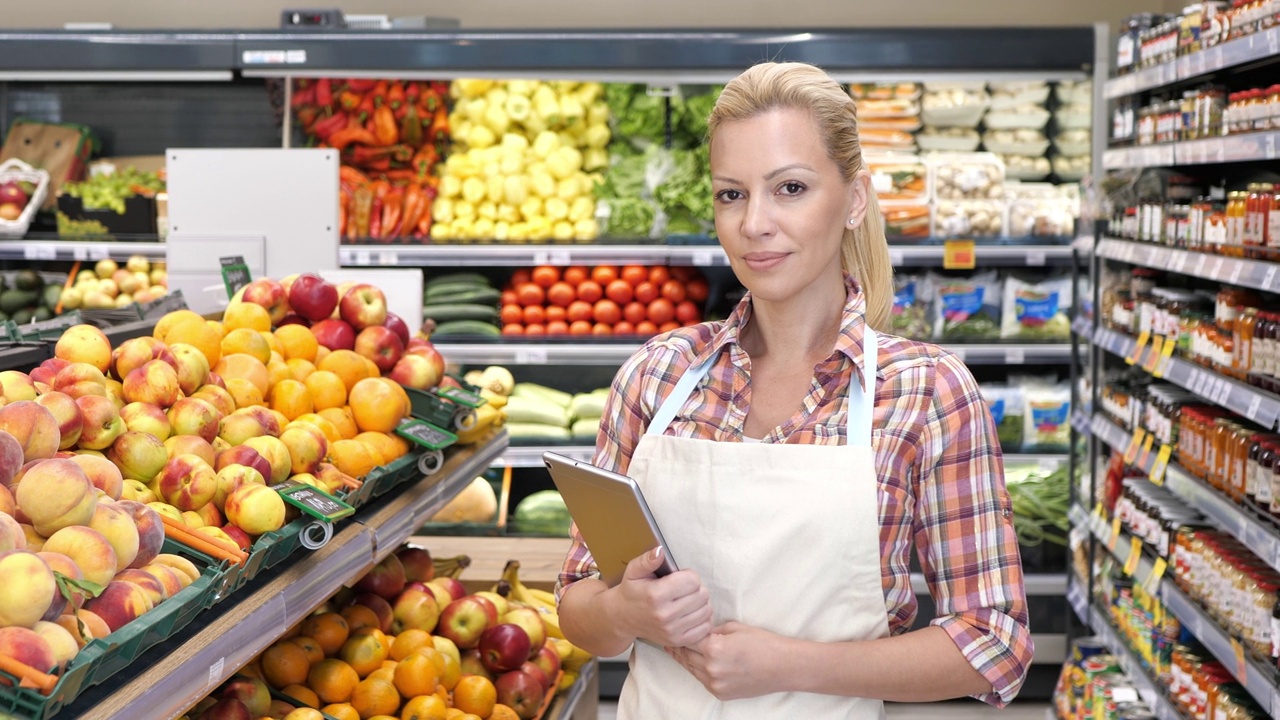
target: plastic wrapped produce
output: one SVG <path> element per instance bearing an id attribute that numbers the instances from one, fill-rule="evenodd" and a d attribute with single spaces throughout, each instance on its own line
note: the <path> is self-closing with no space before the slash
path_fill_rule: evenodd
<path id="1" fill-rule="evenodd" d="M 1069 383 L 1048 384 L 1039 378 L 1028 378 L 1023 381 L 1026 402 L 1023 451 L 1031 453 L 1068 453 L 1070 442 L 1070 429 L 1071 395 Z"/>
<path id="2" fill-rule="evenodd" d="M 951 237 L 988 238 L 1003 236 L 1005 207 L 1003 201 L 985 200 L 939 200 L 935 203 L 933 227 L 933 236 L 945 238 Z"/>
<path id="3" fill-rule="evenodd" d="M 1048 149 L 1050 143 L 1043 131 L 1036 129 L 993 129 L 983 134 L 982 138 L 984 147 L 987 151 L 1004 155 L 1043 156 Z"/>
<path id="4" fill-rule="evenodd" d="M 991 83 L 988 87 L 991 99 L 990 108 L 992 112 L 1022 106 L 1043 106 L 1049 97 L 1050 89 L 1047 83 L 1039 81 L 1024 81 L 1018 82 Z"/>
<path id="5" fill-rule="evenodd" d="M 1006 184 L 1006 195 L 1009 208 L 1008 217 L 1008 237 L 1068 237 L 1074 235 L 1077 202 L 1060 188 L 1046 183 L 1015 183 Z"/>
<path id="6" fill-rule="evenodd" d="M 1040 342 L 1070 339 L 1070 315 L 1073 299 L 1072 286 L 1070 278 L 1049 279 L 1038 282 L 1025 281 L 1014 276 L 1005 279 L 1000 338 Z"/>
<path id="7" fill-rule="evenodd" d="M 1053 144 L 1059 154 L 1069 156 L 1088 156 L 1091 152 L 1091 132 L 1087 129 L 1068 129 L 1059 131 L 1053 138 Z"/>
<path id="8" fill-rule="evenodd" d="M 970 277 L 950 277 L 934 273 L 929 276 L 930 293 L 933 300 L 934 338 L 940 341 L 982 341 L 998 339 L 1000 334 L 1001 282 L 995 271 L 980 272 Z"/>
<path id="9" fill-rule="evenodd" d="M 856 100 L 877 100 L 900 99 L 915 100 L 921 97 L 921 86 L 916 83 L 905 82 L 907 83 L 856 83 L 850 84 L 849 89 L 851 96 Z"/>
<path id="10" fill-rule="evenodd" d="M 916 141 L 922 151 L 937 152 L 976 152 L 983 141 L 976 129 L 957 127 L 938 127 L 928 126 L 916 135 Z"/>
<path id="11" fill-rule="evenodd" d="M 1007 176 L 1012 179 L 1033 181 L 1046 179 L 1052 172 L 1051 162 L 1047 157 L 1039 156 L 1009 155 L 1002 155 L 1002 160 L 1005 164 Z"/>
<path id="12" fill-rule="evenodd" d="M 1089 155 L 1077 157 L 1058 156 L 1053 159 L 1052 164 L 1054 173 L 1063 181 L 1075 181 L 1080 179 L 1091 170 L 1091 159 Z"/>
<path id="13" fill-rule="evenodd" d="M 983 120 L 985 126 L 989 129 L 1043 129 L 1047 124 L 1051 116 L 1050 112 L 1041 106 L 1033 105 L 1022 105 L 1014 107 L 998 110 L 993 109 L 987 112 Z"/>
<path id="14" fill-rule="evenodd" d="M 990 100 L 983 83 L 927 83 L 921 101 L 921 119 L 928 125 L 942 127 L 961 127 L 976 128 L 981 121 L 989 105 Z"/>
<path id="15" fill-rule="evenodd" d="M 916 203 L 887 203 L 881 206 L 887 236 L 896 239 L 924 239 L 930 236 L 932 221 L 931 205 L 924 201 Z"/>
<path id="16" fill-rule="evenodd" d="M 1057 83 L 1054 88 L 1054 94 L 1058 104 L 1063 105 L 1090 105 L 1092 101 L 1092 80 L 1075 81 L 1065 80 Z"/>
<path id="17" fill-rule="evenodd" d="M 979 389 L 996 425 L 1001 450 L 1006 453 L 1021 453 L 1025 435 L 1026 401 L 1022 387 L 1007 385 L 1003 383 L 983 383 Z"/>
<path id="18" fill-rule="evenodd" d="M 930 319 L 929 286 L 924 276 L 914 275 L 896 275 L 895 280 L 895 293 L 891 316 L 891 330 L 894 334 L 907 338 L 921 340 L 929 340 L 932 334 Z"/>
<path id="19" fill-rule="evenodd" d="M 930 196 L 928 167 L 923 160 L 916 156 L 905 154 L 893 154 L 889 155 L 867 155 L 865 162 L 871 177 L 873 187 L 879 199 L 883 201 L 914 201 L 927 200 Z"/>
<path id="20" fill-rule="evenodd" d="M 1002 160 L 992 153 L 938 153 L 928 157 L 927 162 L 933 174 L 934 197 L 941 200 L 978 199 L 999 199 L 1003 197 L 1005 170 Z"/>

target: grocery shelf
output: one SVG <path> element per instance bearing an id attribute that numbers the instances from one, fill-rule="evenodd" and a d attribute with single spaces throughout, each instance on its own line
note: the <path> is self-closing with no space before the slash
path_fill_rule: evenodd
<path id="1" fill-rule="evenodd" d="M 1067 591 L 1068 581 L 1065 573 L 1036 573 L 1024 575 L 1024 589 L 1027 596 L 1032 597 L 1061 597 Z M 922 573 L 911 573 L 911 584 L 913 591 L 916 595 L 928 596 L 929 592 L 928 583 Z"/>
<path id="2" fill-rule="evenodd" d="M 0 240 L 0 260 L 57 261 L 96 261 L 108 258 L 119 261 L 124 261 L 135 255 L 140 255 L 152 260 L 164 260 L 166 256 L 166 244 L 161 242 L 111 242 L 25 239 L 21 240 Z"/>
<path id="3" fill-rule="evenodd" d="M 499 457 L 494 460 L 494 465 L 508 465 L 515 468 L 530 468 L 543 466 L 542 456 L 546 451 L 555 452 L 572 458 L 581 462 L 592 462 L 594 458 L 595 447 L 588 445 L 541 445 L 537 446 L 509 446 Z"/>
<path id="4" fill-rule="evenodd" d="M 186 633 L 158 646 L 144 655 L 128 680 L 91 688 L 65 709 L 71 718 L 91 710 L 98 717 L 177 718 L 345 584 L 371 568 L 380 558 L 395 549 L 388 544 L 405 524 L 433 514 L 475 477 L 506 445 L 506 433 L 499 433 L 482 445 L 452 450 L 442 470 L 393 495 L 370 504 L 351 522 L 345 523 L 323 547 L 300 555 L 277 571 L 273 570 L 202 614 Z"/>
<path id="5" fill-rule="evenodd" d="M 1084 338 L 1090 338 L 1093 331 L 1093 323 L 1091 318 L 1082 315 L 1077 317 L 1072 321 L 1071 328 L 1072 332 L 1078 336 Z"/>
<path id="6" fill-rule="evenodd" d="M 639 349 L 639 344 L 608 342 L 595 343 L 531 343 L 515 341 L 508 342 L 468 343 L 441 340 L 435 345 L 452 362 L 465 364 L 568 365 L 620 365 Z M 1046 343 L 1012 344 L 943 344 L 944 348 L 954 353 L 964 362 L 975 365 L 1004 364 L 1008 365 L 1057 364 L 1067 363 L 1071 354 L 1071 345 L 1067 343 Z"/>
<path id="7" fill-rule="evenodd" d="M 1274 428 L 1280 418 L 1280 396 L 1259 389 L 1182 359 L 1170 356 L 1164 364 L 1163 379 L 1189 390 L 1203 398 L 1246 417 L 1269 429 Z M 1095 344 L 1120 357 L 1129 357 L 1133 352 L 1137 340 L 1126 333 L 1100 327 L 1095 333 L 1093 340 Z M 1147 364 L 1149 368 L 1156 365 L 1146 362 L 1151 360 L 1151 347 L 1143 348 L 1142 354 L 1135 366 Z"/>
<path id="8" fill-rule="evenodd" d="M 1090 625 L 1089 601 L 1087 595 L 1087 583 L 1073 570 L 1069 570 L 1068 575 L 1066 597 L 1069 603 L 1080 622 L 1086 625 Z"/>
<path id="9" fill-rule="evenodd" d="M 1105 238 L 1097 245 L 1096 254 L 1101 257 L 1144 267 L 1168 271 L 1238 286 L 1273 292 L 1280 292 L 1280 263 L 1224 257 L 1219 255 L 1186 251 L 1164 246 L 1115 238 Z"/>
<path id="10" fill-rule="evenodd" d="M 1188 720 L 1188 716 L 1182 714 L 1169 698 L 1167 692 L 1153 680 L 1136 655 L 1129 648 L 1111 624 L 1106 611 L 1098 602 L 1091 605 L 1091 620 L 1089 624 L 1098 638 L 1108 647 L 1129 680 L 1134 683 L 1142 700 L 1153 709 L 1158 720 Z"/>
<path id="11" fill-rule="evenodd" d="M 1153 89 L 1221 70 L 1274 58 L 1280 54 L 1280 28 L 1272 28 L 1265 31 L 1252 34 L 1193 53 L 1179 57 L 1175 61 L 1154 66 L 1106 81 L 1103 90 L 1105 99 L 1113 99 Z"/>
<path id="12" fill-rule="evenodd" d="M 1280 139 L 1280 131 L 1259 132 L 1234 134 L 1220 137 L 1105 150 L 1103 154 L 1103 164 L 1106 169 L 1142 168 L 1179 165 L 1212 164 L 1273 160 L 1277 158 L 1277 143 Z"/>
<path id="13" fill-rule="evenodd" d="M 339 248 L 340 265 L 354 267 L 379 266 L 470 267 L 592 264 L 658 264 L 702 266 L 728 266 L 728 258 L 718 244 L 612 244 L 606 243 L 540 244 L 488 243 L 480 244 L 442 244 L 421 245 L 344 245 Z M 975 246 L 976 262 L 984 264 L 1039 266 L 1069 264 L 1073 259 L 1072 245 L 979 244 Z M 937 266 L 943 265 L 945 248 L 943 241 L 907 245 L 895 243 L 890 239 L 890 254 L 893 266 Z"/>

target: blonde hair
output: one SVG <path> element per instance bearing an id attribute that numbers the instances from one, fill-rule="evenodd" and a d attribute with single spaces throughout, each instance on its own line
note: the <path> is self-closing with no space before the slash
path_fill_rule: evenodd
<path id="1" fill-rule="evenodd" d="M 810 64 L 766 62 L 751 67 L 725 86 L 708 118 L 708 139 L 712 138 L 720 124 L 730 121 L 744 120 L 774 109 L 794 109 L 810 113 L 817 122 L 828 155 L 839 167 L 846 182 L 852 181 L 857 174 L 865 169 L 859 138 L 855 103 L 849 93 L 822 70 Z M 893 296 L 893 271 L 881 212 L 874 191 L 868 193 L 865 217 L 859 227 L 844 230 L 841 253 L 842 268 L 859 281 L 866 300 L 866 320 L 874 329 L 888 328 Z"/>

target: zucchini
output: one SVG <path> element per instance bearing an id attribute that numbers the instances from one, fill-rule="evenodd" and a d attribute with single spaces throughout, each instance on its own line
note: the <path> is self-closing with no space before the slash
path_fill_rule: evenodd
<path id="1" fill-rule="evenodd" d="M 471 272 L 455 272 L 436 275 L 426 280 L 425 286 L 428 288 L 439 285 L 450 284 L 468 284 L 486 287 L 490 285 L 489 279 L 481 273 Z"/>
<path id="2" fill-rule="evenodd" d="M 499 318 L 498 310 L 492 306 L 476 304 L 463 304 L 444 303 L 423 305 L 423 318 L 433 320 L 440 324 L 456 321 L 473 320 L 491 323 L 496 323 Z"/>
<path id="3" fill-rule="evenodd" d="M 501 297 L 501 292 L 493 288 L 481 288 L 477 287 L 459 291 L 452 291 L 442 294 L 424 295 L 424 302 L 428 304 L 447 303 L 461 303 L 497 305 Z"/>
<path id="4" fill-rule="evenodd" d="M 538 423 L 560 428 L 567 428 L 569 424 L 569 418 L 565 408 L 542 398 L 527 396 L 511 396 L 504 409 L 510 422 L 517 423 Z"/>
<path id="5" fill-rule="evenodd" d="M 598 436 L 600 423 L 600 418 L 586 418 L 575 421 L 571 427 L 571 435 L 574 440 L 578 440 L 590 442 L 594 444 Z"/>
<path id="6" fill-rule="evenodd" d="M 567 441 L 571 439 L 570 431 L 566 428 L 534 423 L 507 422 L 503 427 L 507 430 L 509 437 L 514 440 L 520 439 L 529 440 L 556 440 Z"/>
<path id="7" fill-rule="evenodd" d="M 429 286 L 424 289 L 424 298 L 427 302 L 438 297 L 448 297 L 472 293 L 478 290 L 491 289 L 488 285 L 478 285 L 467 283 L 448 283 L 434 286 Z"/>
<path id="8" fill-rule="evenodd" d="M 514 386 L 512 395 L 547 400 L 563 408 L 568 408 L 573 398 L 572 394 L 534 383 L 524 382 Z"/>
<path id="9" fill-rule="evenodd" d="M 584 394 L 579 394 L 574 396 L 569 407 L 570 415 L 576 419 L 597 419 L 602 416 L 608 391 L 604 393 L 595 392 Z"/>
<path id="10" fill-rule="evenodd" d="M 500 330 L 496 325 L 476 320 L 456 320 L 439 324 L 430 335 L 432 339 L 469 336 L 500 337 Z"/>

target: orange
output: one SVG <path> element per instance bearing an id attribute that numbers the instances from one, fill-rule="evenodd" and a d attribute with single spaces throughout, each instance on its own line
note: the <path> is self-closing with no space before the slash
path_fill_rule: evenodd
<path id="1" fill-rule="evenodd" d="M 261 662 L 264 680 L 277 689 L 296 684 L 306 683 L 311 662 L 306 650 L 290 641 L 278 641 L 263 652 Z"/>
<path id="2" fill-rule="evenodd" d="M 393 641 L 390 651 L 391 660 L 402 661 L 414 652 L 423 648 L 433 647 L 432 638 L 427 631 L 417 628 L 412 628 L 399 633 Z"/>
<path id="3" fill-rule="evenodd" d="M 381 371 L 371 359 L 367 358 L 362 358 L 364 359 L 367 371 L 367 377 L 373 378 L 381 376 Z"/>
<path id="4" fill-rule="evenodd" d="M 357 435 L 359 431 L 356 426 L 354 416 L 349 407 L 344 406 L 340 408 L 327 408 L 319 411 L 317 413 L 334 424 L 343 439 L 352 439 Z"/>
<path id="5" fill-rule="evenodd" d="M 313 362 L 317 364 L 332 351 L 321 345 L 317 350 L 315 358 Z"/>
<path id="6" fill-rule="evenodd" d="M 446 716 L 447 706 L 438 696 L 431 694 L 425 694 L 413 698 L 406 703 L 401 710 L 400 720 L 444 720 Z"/>
<path id="7" fill-rule="evenodd" d="M 317 363 L 317 370 L 334 372 L 341 379 L 348 392 L 361 380 L 371 377 L 366 359 L 351 350 L 334 350 Z"/>
<path id="8" fill-rule="evenodd" d="M 324 612 L 309 616 L 303 622 L 300 629 L 303 634 L 314 639 L 323 650 L 326 656 L 331 656 L 336 654 L 347 639 L 350 633 L 348 624 L 343 616 L 335 612 Z"/>
<path id="9" fill-rule="evenodd" d="M 289 641 L 303 648 L 308 654 L 309 661 L 313 664 L 325 658 L 325 652 L 319 643 L 313 638 L 303 635 L 298 635 L 289 639 Z"/>
<path id="10" fill-rule="evenodd" d="M 292 375 L 293 379 L 304 381 L 308 376 L 314 372 L 316 368 L 311 361 L 301 358 L 291 358 L 285 361 Z M 285 326 L 289 328 L 294 326 Z"/>
<path id="11" fill-rule="evenodd" d="M 398 663 L 394 671 L 393 682 L 398 691 L 406 697 L 431 694 L 439 683 L 438 671 L 433 660 L 422 654 L 412 654 Z"/>
<path id="12" fill-rule="evenodd" d="M 286 359 L 302 359 L 314 363 L 319 345 L 312 331 L 303 325 L 292 324 L 282 326 L 276 329 L 274 333 L 282 347 L 280 351 Z"/>
<path id="13" fill-rule="evenodd" d="M 351 634 L 365 628 L 380 628 L 380 620 L 375 612 L 371 609 L 362 605 L 351 605 L 341 610 L 341 615 L 346 621 Z"/>
<path id="14" fill-rule="evenodd" d="M 271 328 L 271 321 L 269 313 L 265 308 L 254 303 L 241 302 L 230 304 L 224 313 L 222 321 L 224 329 L 228 334 L 238 329 L 249 329 L 255 331 L 264 331 L 269 332 Z"/>
<path id="15" fill-rule="evenodd" d="M 381 667 L 383 661 L 387 659 L 388 653 L 377 637 L 363 629 L 354 632 L 344 644 L 340 652 L 340 657 L 352 667 L 363 678 Z"/>
<path id="16" fill-rule="evenodd" d="M 362 718 L 370 718 L 376 715 L 386 715 L 395 713 L 400 707 L 400 697 L 393 684 L 384 680 L 367 679 L 360 682 L 353 693 L 350 702 Z"/>
<path id="17" fill-rule="evenodd" d="M 290 685 L 280 690 L 281 693 L 292 698 L 302 704 L 313 708 L 317 707 L 321 704 L 317 694 L 308 687 L 301 685 Z"/>
<path id="18" fill-rule="evenodd" d="M 285 380 L 296 381 L 290 368 L 283 360 L 273 359 L 267 363 L 269 394 L 270 388 L 274 388 L 278 383 Z"/>
<path id="19" fill-rule="evenodd" d="M 321 712 L 339 720 L 361 720 L 358 712 L 349 703 L 332 703 L 321 708 Z"/>
<path id="20" fill-rule="evenodd" d="M 438 653 L 442 656 L 440 662 L 443 664 L 444 668 L 440 676 L 440 682 L 443 687 L 450 691 L 455 689 L 462 675 L 460 662 L 451 655 L 446 653 Z"/>
<path id="21" fill-rule="evenodd" d="M 156 338 L 169 345 L 180 344 L 188 344 L 199 349 L 213 367 L 221 357 L 222 333 L 209 325 L 197 315 L 191 312 L 191 316 L 183 315 L 163 329 L 158 323 L 154 333 Z M 169 315 L 178 315 L 177 312 Z"/>
<path id="22" fill-rule="evenodd" d="M 313 409 L 311 397 L 305 385 L 300 381 L 290 378 L 278 381 L 271 389 L 268 397 L 270 408 L 282 413 L 288 422 L 304 414 L 311 413 Z"/>
<path id="23" fill-rule="evenodd" d="M 225 335 L 225 329 L 221 321 L 213 320 L 206 320 L 205 322 L 208 327 L 216 331 L 220 339 Z"/>
<path id="24" fill-rule="evenodd" d="M 460 679 L 453 691 L 454 697 L 454 706 L 466 713 L 472 713 L 486 719 L 493 710 L 496 703 L 496 690 L 492 682 L 486 678 L 476 675 L 467 675 Z"/>
<path id="25" fill-rule="evenodd" d="M 324 720 L 322 713 L 314 708 L 297 708 L 284 715 L 282 720 Z"/>
<path id="26" fill-rule="evenodd" d="M 233 399 L 236 409 L 254 406 L 260 406 L 265 405 L 263 393 L 252 381 L 241 378 L 229 378 L 224 380 L 227 386 L 227 391 Z"/>
<path id="27" fill-rule="evenodd" d="M 385 682 L 393 682 L 395 666 L 399 663 L 388 660 L 383 662 L 382 666 L 368 675 L 366 679 L 374 679 L 381 680 Z"/>
<path id="28" fill-rule="evenodd" d="M 259 331 L 260 336 L 266 341 L 272 353 L 272 357 L 279 356 L 279 359 L 282 363 L 286 358 L 284 355 L 284 347 L 280 339 L 274 334 L 268 331 Z"/>
<path id="29" fill-rule="evenodd" d="M 407 394 L 396 382 L 383 378 L 367 378 L 358 382 L 350 391 L 348 403 L 353 412 L 357 427 L 362 431 L 377 431 L 387 433 L 393 431 L 402 419 L 409 414 L 410 406 Z"/>
<path id="30" fill-rule="evenodd" d="M 271 358 L 271 350 L 265 339 L 256 331 L 246 328 L 239 328 L 229 331 L 222 341 L 221 349 L 224 356 L 239 353 L 247 354 L 259 360 L 264 366 Z"/>
<path id="31" fill-rule="evenodd" d="M 153 337 L 167 343 L 165 339 L 171 329 L 181 322 L 193 320 L 204 322 L 204 318 L 194 311 L 188 310 L 176 310 L 168 313 L 161 317 L 155 325 L 153 332 Z"/>
<path id="32" fill-rule="evenodd" d="M 317 369 L 302 379 L 311 396 L 314 408 L 318 411 L 330 408 L 337 408 L 346 405 L 348 389 L 341 377 L 329 370 Z"/>
<path id="33" fill-rule="evenodd" d="M 266 365 L 266 361 L 245 353 L 230 352 L 223 356 L 214 368 L 215 372 L 226 382 L 233 378 L 239 378 L 251 381 L 264 396 L 270 390 L 269 375 Z"/>
<path id="34" fill-rule="evenodd" d="M 314 413 L 305 413 L 294 420 L 295 423 L 303 423 L 320 429 L 330 443 L 343 438 L 336 426 L 329 420 L 321 415 Z"/>
<path id="35" fill-rule="evenodd" d="M 355 670 L 344 661 L 333 658 L 328 658 L 317 663 L 311 668 L 308 677 L 308 685 L 315 691 L 322 702 L 329 703 L 343 703 L 348 701 L 360 679 Z"/>
<path id="36" fill-rule="evenodd" d="M 327 460 L 342 472 L 354 478 L 362 478 L 381 465 L 380 459 L 368 445 L 353 439 L 341 439 L 330 444 Z"/>
<path id="37" fill-rule="evenodd" d="M 513 708 L 499 703 L 495 705 L 493 711 L 486 720 L 520 720 L 519 716 Z"/>

